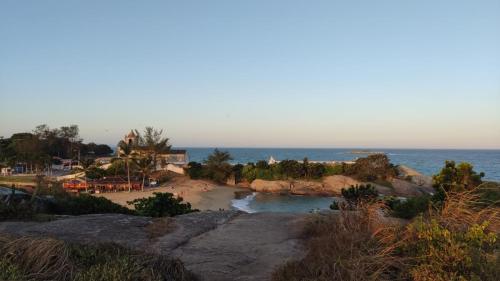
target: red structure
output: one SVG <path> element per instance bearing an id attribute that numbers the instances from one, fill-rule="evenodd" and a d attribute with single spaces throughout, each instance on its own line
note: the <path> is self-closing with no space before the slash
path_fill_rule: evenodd
<path id="1" fill-rule="evenodd" d="M 77 180 L 71 180 L 67 182 L 63 183 L 63 188 L 73 191 L 89 190 L 103 192 L 129 191 L 129 187 L 128 180 L 122 177 L 115 176 L 113 177 L 106 177 L 102 179 L 92 180 L 87 181 Z M 131 186 L 132 190 L 141 190 L 141 186 L 142 182 L 135 179 L 131 179 Z"/>

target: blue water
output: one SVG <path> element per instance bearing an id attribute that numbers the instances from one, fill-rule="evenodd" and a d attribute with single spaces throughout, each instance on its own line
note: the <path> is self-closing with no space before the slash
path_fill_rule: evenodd
<path id="1" fill-rule="evenodd" d="M 477 172 L 485 172 L 486 176 L 486 180 L 500 181 L 500 150 L 461 150 L 405 149 L 371 149 L 371 151 L 386 153 L 394 164 L 399 164 L 408 166 L 422 173 L 430 176 L 437 173 L 443 167 L 445 160 L 454 160 L 457 162 L 465 161 L 473 164 Z M 291 159 L 294 160 L 301 160 L 306 156 L 309 160 L 328 161 L 334 160 L 343 161 L 353 160 L 367 155 L 351 153 L 353 149 L 303 149 L 271 148 L 224 148 L 223 150 L 228 151 L 233 157 L 233 163 L 241 163 L 256 162 L 260 160 L 267 160 L 272 156 L 277 160 Z M 213 148 L 187 148 L 191 162 L 192 161 L 202 162 L 209 154 L 213 152 Z"/>
<path id="2" fill-rule="evenodd" d="M 232 206 L 236 209 L 250 213 L 265 212 L 280 212 L 303 213 L 308 213 L 312 211 L 329 209 L 329 207 L 334 200 L 334 197 L 320 197 L 306 196 L 284 195 L 261 193 L 254 193 L 242 199 L 234 199 L 232 202 Z"/>

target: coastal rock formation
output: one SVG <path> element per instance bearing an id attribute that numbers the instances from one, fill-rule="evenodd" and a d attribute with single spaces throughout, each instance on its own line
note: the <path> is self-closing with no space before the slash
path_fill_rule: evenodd
<path id="1" fill-rule="evenodd" d="M 287 193 L 298 195 L 339 195 L 342 188 L 350 187 L 352 185 L 360 184 L 362 183 L 350 177 L 339 175 L 325 177 L 320 181 L 293 180 L 287 181 L 269 181 L 258 179 L 253 181 L 250 187 L 253 190 L 258 192 Z"/>
<path id="2" fill-rule="evenodd" d="M 341 194 L 341 189 L 356 185 L 367 184 L 367 183 L 359 181 L 351 177 L 340 175 L 329 176 L 317 181 L 296 180 L 284 181 L 269 181 L 258 179 L 252 182 L 250 186 L 251 189 L 258 192 L 283 193 L 298 195 L 314 195 L 337 196 Z M 425 182 L 420 185 L 412 181 L 405 180 L 398 178 L 392 178 L 388 180 L 388 184 L 384 185 L 371 183 L 377 189 L 380 194 L 407 197 L 418 196 L 434 192 L 433 188 L 427 184 L 429 179 L 415 171 L 413 173 L 415 181 L 420 179 Z"/>
<path id="3" fill-rule="evenodd" d="M 189 214 L 172 218 L 157 219 L 116 214 L 106 214 L 65 217 L 49 222 L 0 222 L 0 232 L 9 234 L 41 237 L 46 236 L 73 242 L 90 244 L 112 242 L 133 249 L 161 254 L 182 260 L 185 266 L 203 280 L 269 280 L 274 269 L 288 260 L 301 258 L 304 254 L 299 238 L 306 214 L 267 213 L 249 214 L 233 211 L 224 211 L 222 212 L 203 212 Z"/>
<path id="4" fill-rule="evenodd" d="M 428 189 L 432 187 L 432 177 L 428 176 L 426 176 L 411 168 L 403 165 L 399 165 L 397 168 L 400 177 L 407 179 L 413 183 L 424 188 Z"/>

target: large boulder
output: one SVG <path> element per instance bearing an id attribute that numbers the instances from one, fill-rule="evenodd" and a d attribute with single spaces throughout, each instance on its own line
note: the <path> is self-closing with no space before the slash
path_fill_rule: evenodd
<path id="1" fill-rule="evenodd" d="M 268 213 L 248 214 L 235 211 L 223 211 L 221 212 L 205 212 L 193 213 L 172 218 L 157 219 L 117 214 L 102 214 L 64 217 L 51 222 L 0 222 L 0 233 L 27 236 L 52 237 L 72 242 L 91 244 L 112 242 L 136 250 L 165 255 L 172 258 L 179 258 L 187 268 L 202 280 L 269 280 L 275 268 L 291 259 L 299 259 L 306 253 L 299 239 L 307 214 Z"/>

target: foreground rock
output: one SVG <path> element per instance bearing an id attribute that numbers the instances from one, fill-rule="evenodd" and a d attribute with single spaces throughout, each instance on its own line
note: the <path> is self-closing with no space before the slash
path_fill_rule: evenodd
<path id="1" fill-rule="evenodd" d="M 185 266 L 203 280 L 269 280 L 274 269 L 288 260 L 301 258 L 304 252 L 299 239 L 299 233 L 307 215 L 278 213 L 269 213 L 249 214 L 233 211 L 207 212 L 189 214 L 170 219 L 156 219 L 115 214 L 88 215 L 75 217 L 67 217 L 49 222 L 0 222 L 0 232 L 18 235 L 53 237 L 67 241 L 82 243 L 100 243 L 113 242 L 129 248 L 166 255 L 183 261 Z"/>

